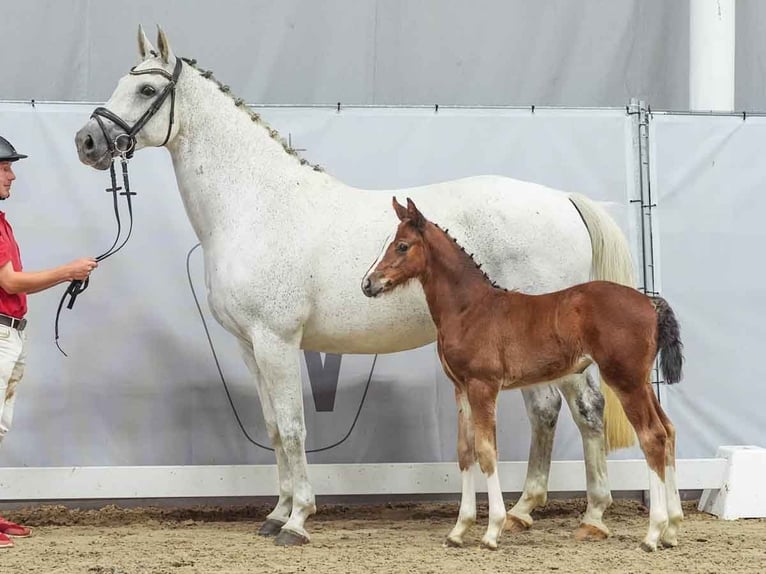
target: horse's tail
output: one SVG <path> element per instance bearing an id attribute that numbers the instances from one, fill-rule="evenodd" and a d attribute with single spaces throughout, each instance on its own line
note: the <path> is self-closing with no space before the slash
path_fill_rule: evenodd
<path id="1" fill-rule="evenodd" d="M 676 384 L 682 379 L 683 354 L 683 346 L 680 336 L 680 328 L 674 312 L 666 300 L 660 297 L 651 297 L 657 313 L 657 351 L 660 355 L 660 365 L 666 384 Z"/>
<path id="2" fill-rule="evenodd" d="M 622 231 L 608 213 L 594 202 L 581 194 L 574 193 L 569 195 L 569 199 L 578 211 L 590 235 L 592 247 L 592 262 L 591 279 L 609 281 L 633 287 L 636 285 L 632 260 L 628 243 Z M 621 403 L 612 389 L 601 380 L 601 391 L 605 398 L 604 421 L 604 430 L 607 452 L 629 447 L 636 443 L 635 433 L 622 408 Z"/>

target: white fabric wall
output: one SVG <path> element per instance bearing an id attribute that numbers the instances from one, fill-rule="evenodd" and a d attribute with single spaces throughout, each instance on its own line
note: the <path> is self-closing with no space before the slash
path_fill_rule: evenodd
<path id="1" fill-rule="evenodd" d="M 685 376 L 681 384 L 663 389 L 662 399 L 678 431 L 678 457 L 685 458 L 713 456 L 720 445 L 766 444 L 766 418 L 763 413 L 766 372 L 763 359 L 766 330 L 763 319 L 766 308 L 766 276 L 763 265 L 766 230 L 764 226 L 766 169 L 762 149 L 766 131 L 766 117 L 701 117 L 655 115 L 651 123 L 653 195 L 656 201 L 659 235 L 655 237 L 661 291 L 676 311 L 681 323 L 686 359 Z"/>
<path id="2" fill-rule="evenodd" d="M 221 2 L 186 0 L 99 2 L 84 0 L 3 2 L 0 32 L 4 80 L 0 85 L 0 100 L 106 101 L 115 80 L 136 59 L 136 28 L 141 22 L 153 38 L 155 23 L 164 26 L 178 55 L 197 58 L 203 67 L 215 69 L 218 77 L 235 86 L 240 96 L 253 103 L 325 104 L 339 102 L 358 104 L 410 104 L 622 106 L 632 97 L 641 97 L 659 108 L 686 108 L 688 99 L 688 2 L 656 0 L 474 0 L 324 0 L 228 0 Z M 739 104 L 761 103 L 762 91 L 747 74 L 762 69 L 763 35 L 746 17 L 754 11 L 741 8 L 747 34 L 742 40 L 742 79 L 754 92 Z"/>
<path id="3" fill-rule="evenodd" d="M 102 265 L 72 311 L 63 311 L 61 343 L 70 358 L 61 357 L 53 343 L 53 319 L 62 288 L 30 297 L 30 348 L 28 374 L 20 387 L 15 426 L 0 450 L 0 466 L 155 465 L 271 463 L 274 456 L 249 444 L 238 429 L 218 377 L 187 282 L 184 259 L 196 240 L 185 216 L 166 150 L 140 151 L 131 163 L 131 186 L 136 193 L 134 235 L 124 250 Z M 393 188 L 486 173 L 506 174 L 614 202 L 615 215 L 637 245 L 627 201 L 634 193 L 630 120 L 623 110 L 552 110 L 388 109 L 354 109 L 266 108 L 261 114 L 310 159 L 351 185 L 374 188 Z M 6 136 L 30 158 L 15 165 L 18 176 L 11 199 L 0 206 L 13 223 L 27 269 L 50 266 L 81 255 L 95 255 L 108 247 L 115 231 L 109 196 L 104 192 L 109 176 L 80 165 L 76 156 L 72 136 L 90 115 L 91 105 L 0 104 L 0 123 Z M 443 375 L 432 346 L 414 351 L 379 357 L 358 425 L 344 445 L 309 457 L 310 462 L 454 461 L 456 428 L 452 386 Z M 372 356 L 343 356 L 334 411 L 318 412 L 304 371 L 304 399 L 308 429 L 308 449 L 334 443 L 346 433 L 356 413 L 373 360 Z M 215 345 L 246 428 L 260 441 L 267 442 L 258 401 L 232 339 L 207 314 Z M 503 460 L 526 460 L 530 432 L 520 393 L 509 392 L 500 399 L 499 449 Z M 554 450 L 554 459 L 582 459 L 579 436 L 564 406 Z M 204 295 L 200 251 L 192 255 L 192 273 L 198 294 Z"/>

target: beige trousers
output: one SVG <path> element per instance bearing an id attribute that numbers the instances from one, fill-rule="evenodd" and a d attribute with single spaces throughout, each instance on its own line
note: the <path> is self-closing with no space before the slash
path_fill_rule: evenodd
<path id="1" fill-rule="evenodd" d="M 26 334 L 8 326 L 0 325 L 0 444 L 11 427 L 15 402 L 17 394 L 17 385 L 22 379 L 26 362 L 26 353 L 25 348 Z"/>

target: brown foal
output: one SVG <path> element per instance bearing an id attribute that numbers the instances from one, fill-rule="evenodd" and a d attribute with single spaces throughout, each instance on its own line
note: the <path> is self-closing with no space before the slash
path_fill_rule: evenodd
<path id="1" fill-rule="evenodd" d="M 605 382 L 614 389 L 638 437 L 650 471 L 650 525 L 641 547 L 652 552 L 658 545 L 677 546 L 677 531 L 683 516 L 675 475 L 675 429 L 659 404 L 649 380 L 657 353 L 667 384 L 680 381 L 683 358 L 678 323 L 668 303 L 660 297 L 650 298 L 634 289 L 610 282 L 594 281 L 545 295 L 527 295 L 497 287 L 447 232 L 425 219 L 410 199 L 406 208 L 393 199 L 393 207 L 400 221 L 395 237 L 373 271 L 365 278 L 362 288 L 366 296 L 375 297 L 415 278 L 421 282 L 438 335 L 437 348 L 444 371 L 454 384 L 458 413 L 458 459 L 464 484 L 458 522 L 447 537 L 446 545 L 462 546 L 464 534 L 476 520 L 476 507 L 472 468 L 476 461 L 487 478 L 489 505 L 489 525 L 481 544 L 495 550 L 507 517 L 497 474 L 496 403 L 499 392 L 545 382 L 584 370 L 595 361 Z"/>

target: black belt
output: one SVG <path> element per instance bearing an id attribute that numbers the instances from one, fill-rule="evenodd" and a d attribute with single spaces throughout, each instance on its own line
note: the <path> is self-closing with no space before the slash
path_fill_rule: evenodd
<path id="1" fill-rule="evenodd" d="M 27 320 L 24 318 L 20 319 L 1 314 L 0 315 L 0 325 L 10 326 L 8 327 L 14 328 L 20 332 L 24 330 L 27 324 Z"/>

